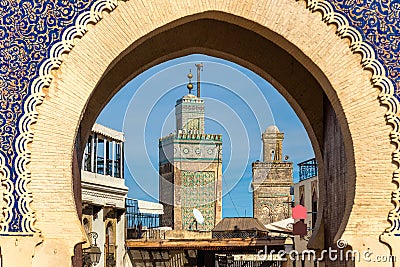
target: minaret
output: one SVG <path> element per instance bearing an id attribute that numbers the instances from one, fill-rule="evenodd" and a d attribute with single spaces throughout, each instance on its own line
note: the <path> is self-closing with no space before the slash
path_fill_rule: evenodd
<path id="1" fill-rule="evenodd" d="M 282 144 L 284 137 L 284 133 L 279 132 L 279 130 L 274 124 L 273 126 L 269 126 L 266 130 L 262 135 L 263 151 L 263 162 L 281 162 L 282 160 Z"/>
<path id="2" fill-rule="evenodd" d="M 291 217 L 290 200 L 291 202 L 290 189 L 293 184 L 292 169 L 292 162 L 283 161 L 282 154 L 282 144 L 284 137 L 284 133 L 279 131 L 277 127 L 273 125 L 268 127 L 262 135 L 263 155 L 263 162 L 253 162 L 252 167 L 252 179 L 253 195 L 253 216 L 258 219 L 264 224 L 267 224 L 285 219 Z"/>
<path id="3" fill-rule="evenodd" d="M 206 134 L 204 126 L 204 100 L 200 98 L 200 73 L 204 64 L 196 64 L 198 72 L 197 83 L 197 96 L 192 94 L 193 86 L 191 80 L 193 76 L 191 72 L 187 75 L 189 82 L 187 86 L 189 93 L 176 101 L 175 109 L 176 121 L 176 132 L 159 139 L 159 200 L 164 206 L 164 213 L 161 217 L 160 225 L 169 226 L 176 230 L 194 230 L 211 231 L 222 218 L 222 136 L 218 134 Z M 194 207 L 200 211 L 204 218 L 204 224 L 196 224 L 193 212 Z"/>
<path id="4" fill-rule="evenodd" d="M 189 94 L 176 101 L 175 109 L 176 121 L 176 132 L 181 133 L 204 134 L 204 100 L 199 97 L 200 87 L 200 82 L 198 82 L 198 89 L 197 87 L 198 96 L 192 95 L 191 90 L 193 89 L 193 85 L 191 82 L 192 74 L 191 72 L 186 76 L 190 79 L 187 87 L 189 91 Z"/>

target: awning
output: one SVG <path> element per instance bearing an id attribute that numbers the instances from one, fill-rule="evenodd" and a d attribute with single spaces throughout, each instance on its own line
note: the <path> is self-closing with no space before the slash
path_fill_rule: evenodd
<path id="1" fill-rule="evenodd" d="M 290 218 L 282 220 L 265 225 L 265 228 L 269 229 L 268 230 L 268 231 L 277 232 L 288 232 L 288 233 L 292 232 L 292 228 L 294 223 L 294 219 Z"/>
<path id="2" fill-rule="evenodd" d="M 163 211 L 163 205 L 159 203 L 145 201 L 141 200 L 137 200 L 138 205 L 139 213 L 146 214 L 164 214 Z"/>

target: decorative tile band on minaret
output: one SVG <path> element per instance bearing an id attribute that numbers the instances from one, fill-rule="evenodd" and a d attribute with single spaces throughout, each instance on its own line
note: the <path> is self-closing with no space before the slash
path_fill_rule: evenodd
<path id="1" fill-rule="evenodd" d="M 194 230 L 211 231 L 222 218 L 222 136 L 218 134 L 205 134 L 204 112 L 204 100 L 199 97 L 200 91 L 200 73 L 204 64 L 196 64 L 198 71 L 197 96 L 192 94 L 193 85 L 191 81 L 193 76 L 191 70 L 187 76 L 189 80 L 187 86 L 189 93 L 176 101 L 175 109 L 176 121 L 176 132 L 159 139 L 159 200 L 164 206 L 164 213 L 161 217 L 161 225 L 172 227 L 176 230 Z M 204 224 L 197 224 L 193 213 L 194 209 L 200 210 L 204 218 Z"/>

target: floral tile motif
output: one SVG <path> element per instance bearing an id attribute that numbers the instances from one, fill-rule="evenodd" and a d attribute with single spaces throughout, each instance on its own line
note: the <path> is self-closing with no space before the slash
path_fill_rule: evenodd
<path id="1" fill-rule="evenodd" d="M 357 28 L 362 35 L 364 40 L 372 46 L 375 50 L 377 58 L 387 69 L 387 75 L 393 82 L 397 89 L 396 96 L 400 99 L 400 18 L 400 1 L 396 0 L 328 0 L 334 7 L 336 11 L 344 15 L 348 20 L 351 26 Z"/>
<path id="2" fill-rule="evenodd" d="M 0 101 L 0 155 L 4 160 L 4 166 L 7 170 L 7 181 L 3 181 L 3 185 L 10 186 L 5 196 L 8 206 L 5 212 L 6 221 L 0 224 L 0 232 L 17 233 L 31 233 L 36 231 L 33 226 L 34 214 L 30 207 L 31 197 L 25 185 L 29 182 L 29 176 L 22 175 L 25 171 L 26 157 L 29 157 L 29 153 L 22 143 L 17 141 L 22 134 L 22 119 L 25 111 L 24 106 L 31 94 L 34 80 L 40 75 L 42 64 L 45 60 L 51 58 L 51 48 L 58 42 L 62 40 L 64 31 L 69 27 L 75 24 L 78 16 L 84 12 L 89 11 L 95 1 L 88 0 L 72 1 L 59 0 L 55 1 L 32 1 L 23 0 L 19 1 L 0 1 L 0 90 L 1 94 Z"/>
<path id="3" fill-rule="evenodd" d="M 198 209 L 204 217 L 204 224 L 197 224 L 197 230 L 211 231 L 214 227 L 215 213 L 215 171 L 199 171 L 197 172 L 181 170 L 182 178 L 182 191 L 181 195 L 182 211 L 182 223 L 183 229 L 190 230 L 196 229 L 196 221 L 193 212 L 194 208 Z"/>

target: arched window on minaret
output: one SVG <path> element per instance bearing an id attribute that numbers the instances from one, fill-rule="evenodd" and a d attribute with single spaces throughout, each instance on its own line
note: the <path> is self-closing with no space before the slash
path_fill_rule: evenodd
<path id="1" fill-rule="evenodd" d="M 263 161 L 266 162 L 274 161 L 277 162 L 281 162 L 282 160 L 282 142 L 284 138 L 284 133 L 280 132 L 278 128 L 274 125 L 268 127 L 262 135 L 263 149 Z"/>

